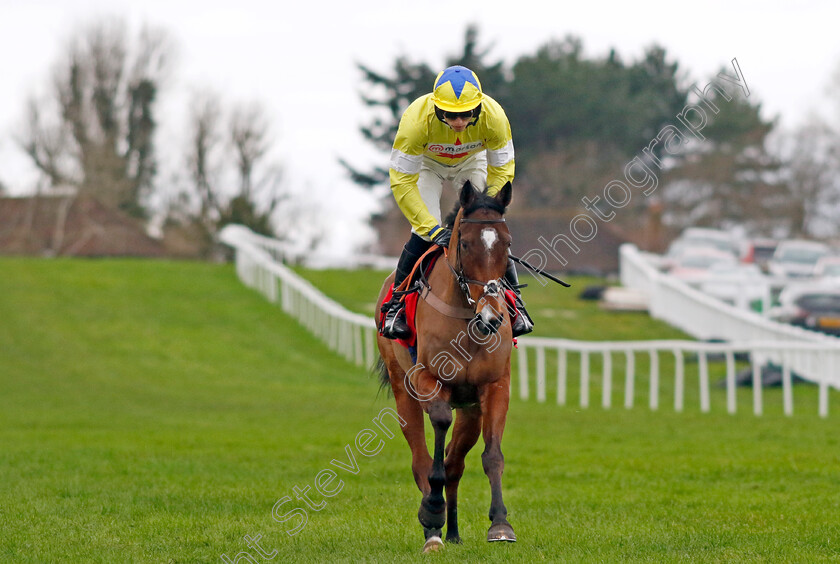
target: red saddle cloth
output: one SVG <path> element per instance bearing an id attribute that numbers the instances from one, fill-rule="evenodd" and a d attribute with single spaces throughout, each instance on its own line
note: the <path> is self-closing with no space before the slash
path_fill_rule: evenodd
<path id="1" fill-rule="evenodd" d="M 419 292 L 413 292 L 402 297 L 405 305 L 405 311 L 407 324 L 411 332 L 411 336 L 407 339 L 395 339 L 402 345 L 407 348 L 416 346 L 416 328 L 415 319 L 417 303 L 419 296 Z M 392 283 L 390 287 L 383 303 L 389 302 L 392 296 L 394 288 Z M 384 325 L 384 320 L 385 312 L 380 313 L 380 327 Z"/>
<path id="2" fill-rule="evenodd" d="M 417 305 L 420 293 L 416 291 L 404 296 L 405 310 L 407 324 L 411 332 L 411 336 L 407 339 L 396 339 L 400 344 L 408 349 L 416 346 L 416 339 L 417 333 L 415 320 Z M 509 289 L 505 289 L 505 296 L 512 325 L 519 313 L 515 306 L 515 293 Z M 392 284 L 390 287 L 383 303 L 390 301 L 394 289 Z M 380 313 L 380 328 L 384 323 L 385 312 Z"/>

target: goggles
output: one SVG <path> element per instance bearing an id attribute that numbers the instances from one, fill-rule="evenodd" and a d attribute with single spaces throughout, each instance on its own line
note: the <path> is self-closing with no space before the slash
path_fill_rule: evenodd
<path id="1" fill-rule="evenodd" d="M 445 119 L 455 120 L 460 118 L 463 119 L 472 119 L 474 116 L 474 110 L 469 110 L 462 112 L 450 112 L 446 111 L 442 112 Z"/>

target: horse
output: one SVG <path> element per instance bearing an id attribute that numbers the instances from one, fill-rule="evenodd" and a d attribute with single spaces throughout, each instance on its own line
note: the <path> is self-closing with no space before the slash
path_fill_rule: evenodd
<path id="1" fill-rule="evenodd" d="M 403 433 L 411 451 L 413 476 L 422 496 L 418 517 L 425 536 L 424 553 L 443 548 L 442 527 L 447 524 L 446 542 L 460 543 L 457 506 L 458 487 L 465 468 L 464 458 L 482 435 L 485 445 L 481 463 L 491 486 L 490 522 L 486 540 L 514 542 L 517 536 L 508 520 L 502 494 L 502 477 L 504 462 L 501 446 L 510 397 L 510 360 L 513 344 L 510 319 L 503 282 L 511 239 L 503 214 L 511 201 L 512 189 L 508 182 L 494 198 L 479 192 L 467 181 L 459 193 L 460 209 L 455 217 L 449 246 L 427 274 L 416 308 L 416 363 L 405 346 L 378 335 L 380 375 L 384 387 L 391 386 Z M 424 428 L 426 413 L 434 430 L 433 456 L 429 454 Z M 380 311 L 394 278 L 393 272 L 385 281 L 379 294 L 376 311 Z M 453 408 L 455 413 L 451 441 L 445 446 L 447 432 L 453 422 Z"/>

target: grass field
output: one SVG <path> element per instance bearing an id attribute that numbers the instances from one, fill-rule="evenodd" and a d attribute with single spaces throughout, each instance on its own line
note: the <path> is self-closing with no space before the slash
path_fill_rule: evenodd
<path id="1" fill-rule="evenodd" d="M 3 259 L 0 267 L 0 562 L 219 562 L 247 551 L 255 561 L 292 562 L 812 562 L 840 560 L 840 454 L 836 421 L 817 418 L 815 409 L 799 409 L 791 419 L 770 411 L 757 419 L 746 410 L 674 413 L 665 403 L 659 411 L 565 407 L 512 400 L 503 448 L 506 457 L 505 500 L 520 542 L 503 546 L 485 543 L 489 489 L 481 468 L 480 447 L 470 453 L 460 495 L 463 544 L 431 556 L 418 554 L 423 538 L 415 517 L 419 501 L 403 439 L 380 432 L 382 450 L 374 456 L 361 456 L 353 441 L 392 400 L 378 391 L 374 376 L 336 357 L 279 311 L 238 282 L 230 265 L 141 261 Z M 588 280 L 575 280 L 576 290 L 525 290 L 542 333 L 581 339 L 682 337 L 642 315 L 610 316 L 574 298 Z M 307 276 L 353 310 L 369 313 L 383 273 L 308 272 Z M 288 496 L 283 512 L 301 506 L 309 519 L 295 536 L 286 533 L 299 519 L 277 522 L 271 508 Z M 332 498 L 315 493 L 316 477 L 325 469 L 335 469 Z M 295 489 L 309 496 L 317 512 L 296 499 Z M 249 547 L 244 537 L 256 539 L 260 548 Z"/>

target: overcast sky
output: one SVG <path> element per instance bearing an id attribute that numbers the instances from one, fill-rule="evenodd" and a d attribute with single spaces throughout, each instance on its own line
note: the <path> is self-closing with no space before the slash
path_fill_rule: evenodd
<path id="1" fill-rule="evenodd" d="M 614 46 L 625 60 L 635 59 L 651 43 L 658 43 L 689 72 L 692 80 L 705 84 L 718 68 L 737 58 L 752 95 L 763 103 L 766 117 L 780 116 L 782 126 L 793 127 L 810 112 L 827 108 L 825 92 L 832 75 L 840 67 L 839 4 L 834 0 L 765 1 L 709 0 L 701 3 L 643 0 L 629 2 L 563 1 L 405 2 L 304 2 L 148 0 L 0 0 L 0 179 L 18 194 L 33 184 L 34 176 L 11 139 L 21 122 L 25 97 L 45 88 L 50 71 L 77 27 L 105 16 L 123 17 L 135 30 L 145 23 L 166 28 L 176 41 L 179 59 L 163 97 L 162 134 L 168 145 L 159 149 L 165 165 L 176 165 L 183 155 L 187 92 L 195 88 L 217 90 L 226 104 L 258 100 L 266 107 L 275 134 L 277 158 L 284 164 L 289 190 L 324 201 L 323 219 L 335 227 L 330 232 L 331 245 L 341 249 L 372 236 L 360 220 L 375 203 L 348 181 L 336 161 L 340 156 L 364 165 L 384 164 L 388 156 L 365 147 L 357 128 L 367 120 L 358 95 L 361 84 L 355 61 L 386 71 L 398 54 L 441 67 L 445 57 L 461 49 L 466 25 L 478 24 L 483 45 L 493 45 L 490 57 L 511 63 L 550 40 L 572 34 L 581 37 L 588 56 L 601 56 Z"/>

